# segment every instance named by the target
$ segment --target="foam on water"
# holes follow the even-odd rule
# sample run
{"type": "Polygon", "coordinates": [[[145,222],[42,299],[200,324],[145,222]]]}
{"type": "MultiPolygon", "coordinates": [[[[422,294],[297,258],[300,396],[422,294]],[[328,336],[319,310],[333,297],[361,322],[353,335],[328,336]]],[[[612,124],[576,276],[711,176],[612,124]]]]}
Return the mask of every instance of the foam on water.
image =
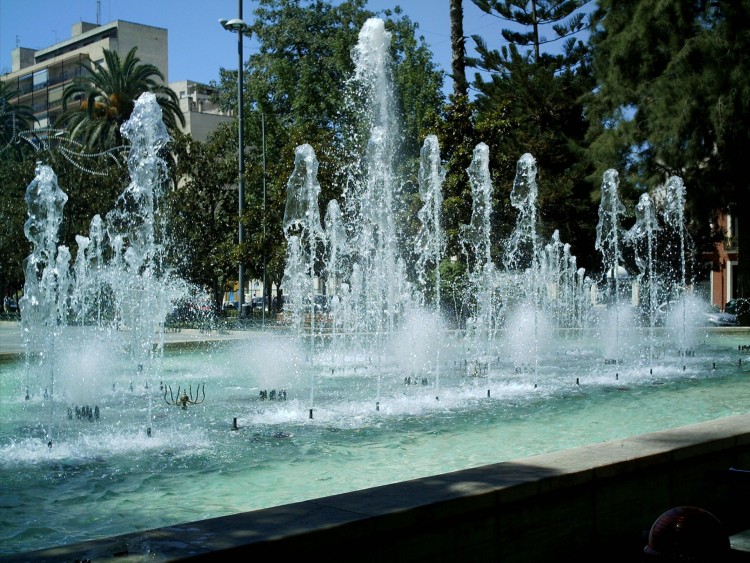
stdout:
{"type": "Polygon", "coordinates": [[[617,173],[605,172],[596,245],[604,259],[605,280],[588,277],[556,230],[545,244],[537,231],[537,169],[534,155],[521,155],[511,195],[517,225],[506,241],[492,239],[492,192],[488,145],[478,144],[468,173],[473,195],[471,223],[460,228],[461,255],[446,260],[441,190],[444,175],[436,136],[424,140],[418,176],[420,206],[414,226],[403,214],[414,202],[404,198],[405,182],[399,177],[401,136],[391,78],[390,35],[381,19],[367,20],[352,56],[355,65],[346,110],[361,119],[341,127],[350,163],[337,174],[343,185],[320,189],[317,157],[309,144],[297,146],[284,219],[287,253],[283,280],[286,328],[220,347],[163,355],[164,323],[172,301],[188,294],[187,284],[175,278],[165,262],[168,233],[160,207],[167,169],[158,152],[169,140],[153,95],[142,95],[123,133],[132,143],[128,164],[131,180],[106,218],[93,217],[88,236],[77,236],[78,256],[56,242],[66,197],[50,167],[40,165],[27,191],[29,219],[24,229],[34,249],[25,264],[26,284],[21,306],[25,361],[0,365],[0,552],[13,553],[267,507],[627,436],[744,412],[750,407],[750,387],[734,337],[713,338],[698,322],[702,307],[685,278],[684,185],[675,177],[665,186],[661,224],[655,199],[645,193],[635,210],[637,222],[627,234],[621,230],[617,173]],[[680,256],[660,264],[653,249],[667,227],[678,233],[680,256]],[[464,259],[468,275],[463,288],[442,283],[440,266],[464,259]],[[637,277],[621,274],[624,250],[632,252],[640,268],[637,277]],[[315,296],[326,283],[331,311],[317,311],[315,296]],[[341,192],[342,202],[327,201],[325,221],[321,221],[319,195],[341,192]],[[449,325],[444,315],[448,290],[455,305],[456,325],[449,325]],[[657,324],[660,302],[669,306],[657,324]],[[179,399],[184,390],[189,402],[182,409],[179,399]]]}

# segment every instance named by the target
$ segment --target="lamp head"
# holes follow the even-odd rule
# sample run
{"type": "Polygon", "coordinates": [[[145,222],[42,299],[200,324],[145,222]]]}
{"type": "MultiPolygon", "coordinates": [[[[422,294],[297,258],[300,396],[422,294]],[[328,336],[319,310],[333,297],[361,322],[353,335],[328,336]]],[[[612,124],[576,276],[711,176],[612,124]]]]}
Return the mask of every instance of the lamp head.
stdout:
{"type": "Polygon", "coordinates": [[[252,28],[243,20],[238,18],[234,18],[229,20],[224,19],[220,19],[219,22],[223,28],[229,31],[241,33],[245,35],[252,35],[252,28]]]}

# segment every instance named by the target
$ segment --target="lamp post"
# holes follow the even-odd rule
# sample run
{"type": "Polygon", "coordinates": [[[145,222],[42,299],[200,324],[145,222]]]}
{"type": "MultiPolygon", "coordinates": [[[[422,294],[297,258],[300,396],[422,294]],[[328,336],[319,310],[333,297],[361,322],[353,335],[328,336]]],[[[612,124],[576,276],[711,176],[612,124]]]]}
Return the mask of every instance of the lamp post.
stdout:
{"type": "MultiPolygon", "coordinates": [[[[252,36],[252,28],[242,18],[243,0],[238,0],[238,18],[228,20],[220,18],[219,22],[225,30],[238,33],[238,152],[239,165],[238,192],[239,204],[238,243],[241,248],[244,241],[243,215],[244,207],[244,151],[243,128],[243,36],[252,36]]],[[[244,317],[244,265],[240,256],[238,271],[239,299],[239,318],[244,317]]]]}
{"type": "MultiPolygon", "coordinates": [[[[266,209],[266,158],[265,135],[265,124],[264,115],[262,112],[261,117],[262,154],[262,182],[263,188],[262,221],[262,234],[263,256],[263,276],[262,285],[263,289],[262,312],[262,327],[265,328],[266,296],[266,209]]],[[[268,302],[269,312],[273,300],[269,298],[268,302]]]]}

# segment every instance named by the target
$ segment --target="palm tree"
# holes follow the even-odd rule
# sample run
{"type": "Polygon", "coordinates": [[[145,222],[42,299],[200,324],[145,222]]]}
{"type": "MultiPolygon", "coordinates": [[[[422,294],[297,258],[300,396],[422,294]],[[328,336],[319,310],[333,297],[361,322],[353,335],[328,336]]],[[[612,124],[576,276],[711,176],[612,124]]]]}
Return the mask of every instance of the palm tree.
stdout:
{"type": "Polygon", "coordinates": [[[181,125],[185,123],[176,93],[164,84],[164,76],[154,64],[141,64],[134,46],[122,60],[117,52],[104,49],[104,64],[95,61],[92,68],[86,61],[79,64],[87,70],[66,88],[63,95],[63,112],[54,126],[66,129],[72,138],[91,148],[105,149],[124,144],[119,127],[130,118],[137,98],[144,92],[154,93],[161,108],[164,122],[170,132],[176,131],[178,120],[181,125]]]}
{"type": "Polygon", "coordinates": [[[12,100],[17,98],[18,92],[13,86],[12,82],[8,81],[4,82],[0,81],[0,153],[2,152],[17,140],[18,133],[31,129],[37,120],[33,113],[33,109],[28,105],[12,103],[12,100]]]}

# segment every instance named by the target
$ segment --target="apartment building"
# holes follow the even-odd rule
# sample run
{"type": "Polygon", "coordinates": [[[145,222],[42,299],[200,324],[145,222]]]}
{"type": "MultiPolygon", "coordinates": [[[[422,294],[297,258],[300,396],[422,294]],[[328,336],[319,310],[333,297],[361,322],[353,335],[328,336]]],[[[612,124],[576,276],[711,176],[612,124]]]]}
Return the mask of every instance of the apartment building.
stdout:
{"type": "Polygon", "coordinates": [[[65,87],[77,76],[85,72],[80,63],[104,62],[103,49],[114,51],[123,59],[134,46],[138,48],[137,55],[142,64],[153,64],[163,75],[167,84],[177,93],[186,123],[181,130],[202,141],[222,122],[234,118],[224,113],[211,101],[212,90],[209,86],[188,80],[169,83],[168,66],[168,29],[118,20],[103,25],[81,22],[75,23],[71,28],[71,37],[48,47],[37,50],[21,47],[12,50],[12,71],[0,77],[3,82],[11,81],[19,97],[12,102],[31,107],[38,120],[37,128],[54,127],[55,120],[62,111],[62,98],[65,87]]]}
{"type": "Polygon", "coordinates": [[[83,71],[80,63],[103,62],[103,49],[114,51],[124,58],[133,47],[138,47],[137,54],[141,62],[155,65],[168,81],[168,30],[161,28],[118,20],[100,26],[85,22],[78,22],[71,26],[71,38],[39,50],[18,47],[12,51],[12,71],[0,78],[3,82],[12,81],[19,95],[15,103],[24,104],[31,107],[39,122],[37,127],[53,127],[55,119],[62,111],[62,99],[64,88],[83,71]]]}
{"type": "Polygon", "coordinates": [[[215,89],[207,85],[188,80],[183,80],[170,83],[170,88],[178,94],[180,108],[185,119],[185,126],[180,128],[182,132],[191,134],[193,139],[204,142],[210,133],[214,131],[220,123],[233,120],[234,116],[224,112],[212,100],[215,89]]]}

